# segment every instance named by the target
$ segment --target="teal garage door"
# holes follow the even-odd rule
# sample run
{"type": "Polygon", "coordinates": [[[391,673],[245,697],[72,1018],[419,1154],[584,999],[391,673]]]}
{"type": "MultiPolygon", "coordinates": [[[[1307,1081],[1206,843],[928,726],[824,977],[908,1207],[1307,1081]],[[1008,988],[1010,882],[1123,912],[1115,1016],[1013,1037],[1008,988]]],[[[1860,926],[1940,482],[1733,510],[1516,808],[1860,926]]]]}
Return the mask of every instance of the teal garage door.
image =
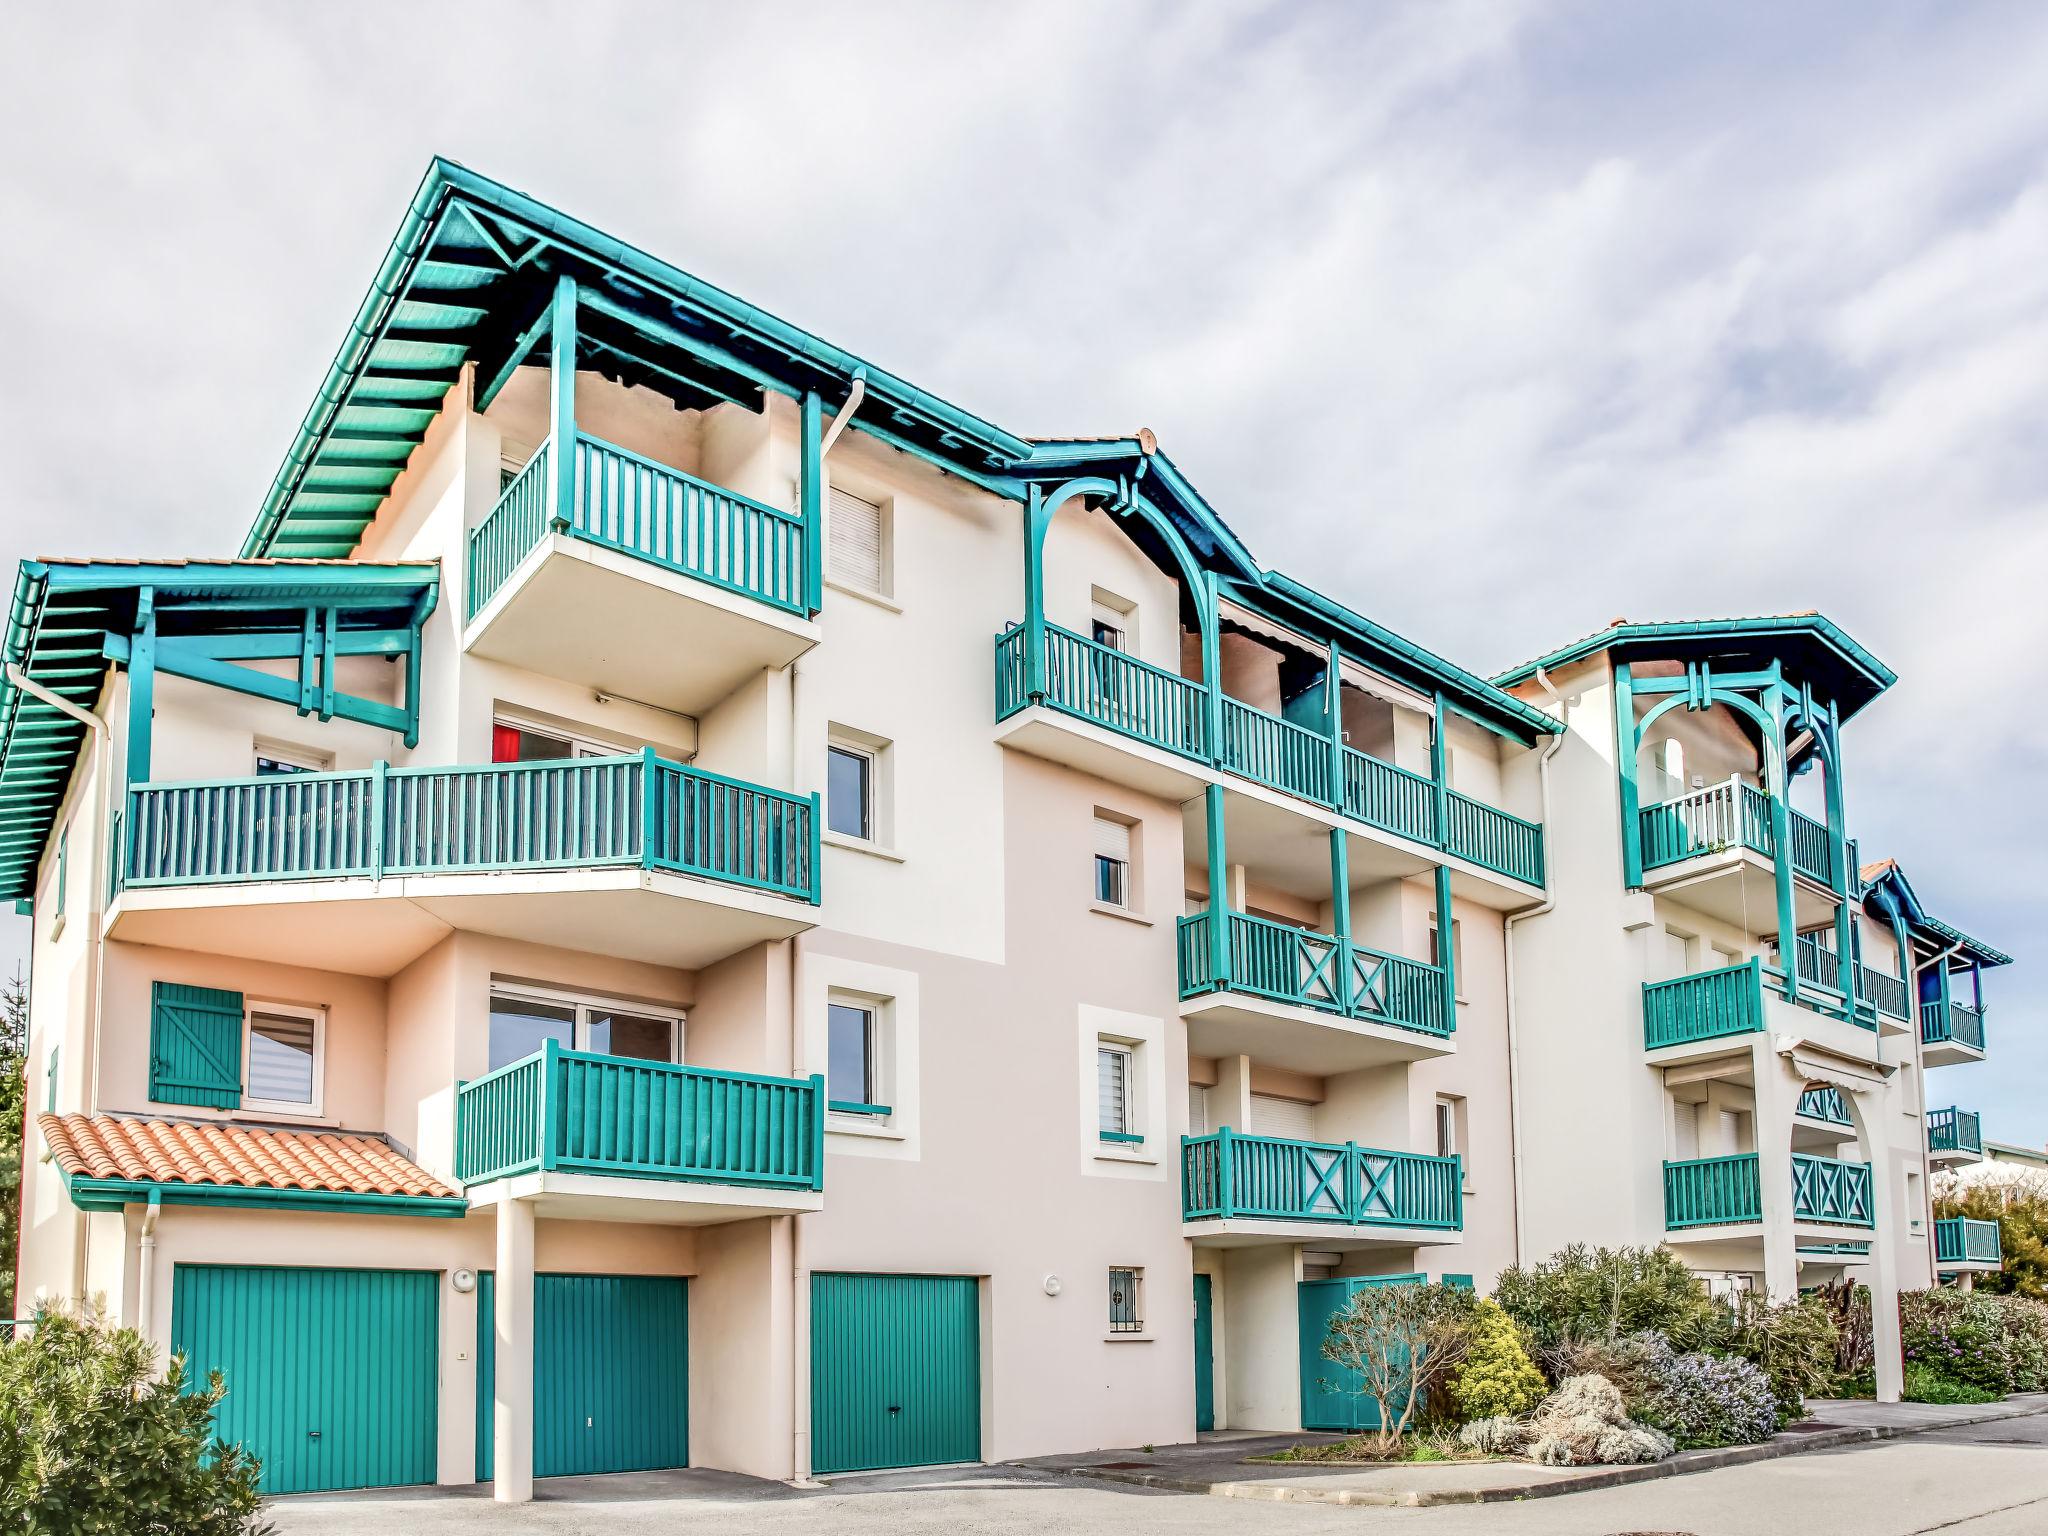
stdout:
{"type": "Polygon", "coordinates": [[[228,1390],[216,1413],[216,1433],[262,1460],[262,1491],[271,1494],[430,1483],[436,1475],[439,1276],[434,1272],[178,1265],[174,1270],[171,1349],[184,1355],[194,1384],[219,1369],[228,1390]]]}
{"type": "Polygon", "coordinates": [[[818,1273],[813,1276],[811,1322],[813,1471],[821,1474],[981,1460],[979,1285],[974,1277],[818,1273]]]}
{"type": "Polygon", "coordinates": [[[1345,1308],[1354,1292],[1369,1286],[1420,1282],[1426,1278],[1421,1273],[1379,1277],[1356,1277],[1300,1282],[1298,1293],[1302,1423],[1305,1429],[1357,1432],[1379,1427],[1377,1404],[1357,1389],[1362,1385],[1356,1373],[1323,1357],[1322,1350],[1330,1318],[1345,1308]]]}
{"type": "MultiPolygon", "coordinates": [[[[688,1320],[686,1280],[675,1277],[540,1274],[535,1277],[534,1475],[541,1477],[679,1468],[688,1465],[688,1320]]],[[[492,1479],[495,1376],[494,1275],[484,1273],[478,1287],[476,1476],[480,1482],[492,1479]]]]}

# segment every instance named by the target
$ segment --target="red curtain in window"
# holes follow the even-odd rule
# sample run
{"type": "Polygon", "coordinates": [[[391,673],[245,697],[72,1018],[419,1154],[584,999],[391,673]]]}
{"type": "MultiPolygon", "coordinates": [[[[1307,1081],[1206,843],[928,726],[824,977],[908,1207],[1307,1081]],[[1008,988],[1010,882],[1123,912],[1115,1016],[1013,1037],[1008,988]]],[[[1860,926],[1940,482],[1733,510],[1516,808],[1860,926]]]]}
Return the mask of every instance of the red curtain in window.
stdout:
{"type": "Polygon", "coordinates": [[[513,726],[494,722],[492,740],[492,762],[497,763],[515,762],[520,760],[520,730],[513,726]]]}

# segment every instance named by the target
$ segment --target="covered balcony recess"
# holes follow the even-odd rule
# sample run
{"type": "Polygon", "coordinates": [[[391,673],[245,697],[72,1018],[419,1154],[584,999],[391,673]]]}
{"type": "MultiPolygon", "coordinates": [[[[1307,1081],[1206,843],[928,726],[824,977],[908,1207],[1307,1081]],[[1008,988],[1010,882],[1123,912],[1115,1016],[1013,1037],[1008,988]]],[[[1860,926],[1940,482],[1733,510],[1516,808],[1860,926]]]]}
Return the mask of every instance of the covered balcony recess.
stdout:
{"type": "Polygon", "coordinates": [[[1225,1128],[1207,1136],[1182,1138],[1183,1231],[1199,1246],[1238,1247],[1292,1239],[1326,1249],[1454,1243],[1462,1240],[1462,1173],[1459,1159],[1380,1150],[1351,1143],[1323,1143],[1241,1134],[1225,1128]]]}
{"type": "Polygon", "coordinates": [[[814,925],[818,893],[818,802],[666,761],[648,749],[636,755],[453,768],[392,768],[187,783],[142,783],[128,790],[116,832],[116,897],[109,913],[110,935],[132,941],[389,976],[456,928],[694,969],[759,942],[783,938],[814,925]]]}

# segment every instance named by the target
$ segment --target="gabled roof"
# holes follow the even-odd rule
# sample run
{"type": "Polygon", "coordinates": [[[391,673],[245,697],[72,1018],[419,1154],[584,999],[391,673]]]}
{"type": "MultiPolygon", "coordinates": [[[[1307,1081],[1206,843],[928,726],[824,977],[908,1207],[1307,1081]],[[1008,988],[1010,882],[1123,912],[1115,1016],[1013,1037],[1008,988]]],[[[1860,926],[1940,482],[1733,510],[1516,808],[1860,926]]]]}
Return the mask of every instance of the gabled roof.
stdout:
{"type": "Polygon", "coordinates": [[[476,363],[479,389],[531,346],[559,275],[572,274],[581,285],[578,364],[660,391],[693,408],[730,400],[756,407],[764,389],[797,396],[814,390],[834,406],[848,396],[856,373],[866,381],[862,428],[955,464],[970,475],[1002,467],[1030,451],[1027,442],[725,291],[492,179],[438,157],[431,163],[267,494],[241,553],[339,556],[353,549],[467,361],[476,363]]]}
{"type": "Polygon", "coordinates": [[[178,1203],[277,1204],[307,1208],[410,1208],[426,1214],[457,1215],[467,1206],[462,1196],[397,1152],[382,1137],[338,1131],[310,1131],[108,1114],[41,1114],[36,1122],[77,1204],[94,1209],[157,1198],[178,1203]]]}
{"type": "Polygon", "coordinates": [[[1604,650],[1619,659],[1712,660],[1718,669],[1735,670],[1782,661],[1789,682],[1811,684],[1820,696],[1833,700],[1845,721],[1897,681],[1893,672],[1839,627],[1817,611],[1794,614],[1667,622],[1616,621],[1606,628],[1497,675],[1493,681],[1504,689],[1604,650]]]}
{"type": "Polygon", "coordinates": [[[106,636],[131,633],[141,591],[148,588],[159,602],[187,600],[219,601],[204,619],[209,633],[226,633],[274,622],[276,608],[347,606],[338,627],[401,627],[430,610],[438,592],[438,568],[434,565],[294,560],[29,560],[21,564],[0,649],[0,899],[32,895],[38,863],[67,788],[86,729],[79,721],[14,684],[9,669],[19,666],[30,680],[88,712],[99,700],[110,662],[104,650],[106,636]]]}
{"type": "Polygon", "coordinates": [[[1960,957],[1985,968],[2012,964],[2012,957],[1976,939],[1929,913],[1895,860],[1887,859],[1863,864],[1859,871],[1867,901],[1875,901],[1878,916],[1887,916],[1883,910],[1887,897],[1895,902],[1910,931],[1941,948],[1954,947],[1960,957]]]}

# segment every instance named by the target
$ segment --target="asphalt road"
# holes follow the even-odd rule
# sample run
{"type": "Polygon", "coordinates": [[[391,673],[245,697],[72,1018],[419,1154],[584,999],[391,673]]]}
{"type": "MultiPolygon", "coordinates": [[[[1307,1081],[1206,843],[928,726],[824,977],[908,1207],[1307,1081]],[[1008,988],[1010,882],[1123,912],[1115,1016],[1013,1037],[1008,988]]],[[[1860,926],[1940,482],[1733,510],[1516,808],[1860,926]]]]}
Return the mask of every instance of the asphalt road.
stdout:
{"type": "Polygon", "coordinates": [[[282,1536],[324,1536],[359,1533],[526,1532],[587,1536],[715,1530],[722,1536],[812,1536],[821,1531],[995,1536],[1058,1533],[1266,1536],[1270,1533],[1372,1532],[1396,1536],[1927,1536],[2044,1536],[2048,1531],[2048,1417],[2030,1417],[1598,1491],[1502,1505],[1408,1510],[1269,1503],[1093,1484],[1048,1474],[983,1471],[880,1475],[808,1494],[705,1472],[544,1481],[534,1504],[506,1509],[468,1491],[310,1497],[277,1501],[271,1509],[282,1536]]]}

